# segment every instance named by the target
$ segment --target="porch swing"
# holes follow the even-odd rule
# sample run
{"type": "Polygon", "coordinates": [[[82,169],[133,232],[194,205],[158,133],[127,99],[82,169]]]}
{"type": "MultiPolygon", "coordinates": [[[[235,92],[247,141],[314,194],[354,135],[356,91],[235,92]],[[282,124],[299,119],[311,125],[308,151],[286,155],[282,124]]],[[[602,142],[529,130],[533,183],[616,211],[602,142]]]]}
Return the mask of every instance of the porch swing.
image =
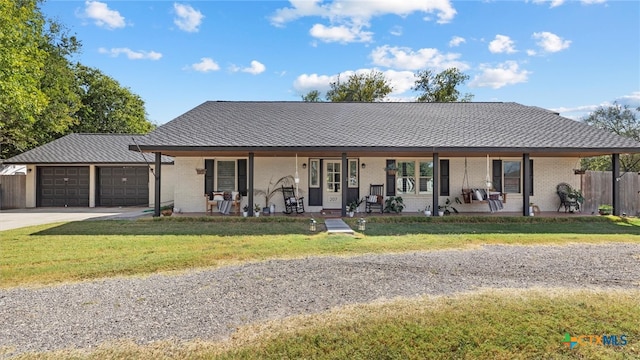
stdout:
{"type": "Polygon", "coordinates": [[[485,188],[481,189],[477,188],[471,188],[469,184],[467,158],[465,157],[464,173],[462,183],[462,190],[463,202],[468,204],[477,203],[487,203],[491,212],[497,211],[503,209],[503,203],[506,202],[506,195],[500,192],[492,191],[492,186],[490,170],[490,162],[489,155],[487,155],[487,171],[485,181],[485,188]]]}

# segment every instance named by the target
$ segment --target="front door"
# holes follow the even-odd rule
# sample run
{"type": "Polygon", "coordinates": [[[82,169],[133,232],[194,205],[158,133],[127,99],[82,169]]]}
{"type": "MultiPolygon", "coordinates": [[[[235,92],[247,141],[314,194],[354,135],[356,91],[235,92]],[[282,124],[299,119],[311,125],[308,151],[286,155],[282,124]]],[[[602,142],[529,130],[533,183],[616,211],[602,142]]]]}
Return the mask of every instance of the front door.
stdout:
{"type": "Polygon", "coordinates": [[[328,209],[342,209],[342,177],[341,160],[324,160],[323,164],[324,164],[323,198],[323,208],[328,209]]]}

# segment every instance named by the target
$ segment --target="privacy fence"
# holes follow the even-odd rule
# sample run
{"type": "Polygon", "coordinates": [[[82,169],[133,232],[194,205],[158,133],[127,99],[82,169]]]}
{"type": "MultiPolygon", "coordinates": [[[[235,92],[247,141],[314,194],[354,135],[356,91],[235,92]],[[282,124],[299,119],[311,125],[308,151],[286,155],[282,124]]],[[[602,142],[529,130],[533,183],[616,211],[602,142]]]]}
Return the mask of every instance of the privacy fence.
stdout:
{"type": "Polygon", "coordinates": [[[0,209],[7,209],[26,208],[26,175],[0,175],[0,209]]]}
{"type": "MultiPolygon", "coordinates": [[[[584,213],[597,213],[600,205],[608,204],[612,206],[612,173],[605,171],[586,171],[585,175],[581,175],[582,179],[582,190],[585,200],[582,211],[584,213]]],[[[620,214],[624,213],[630,216],[636,216],[640,215],[640,174],[635,172],[629,172],[627,173],[621,173],[618,182],[620,189],[620,214]]]]}

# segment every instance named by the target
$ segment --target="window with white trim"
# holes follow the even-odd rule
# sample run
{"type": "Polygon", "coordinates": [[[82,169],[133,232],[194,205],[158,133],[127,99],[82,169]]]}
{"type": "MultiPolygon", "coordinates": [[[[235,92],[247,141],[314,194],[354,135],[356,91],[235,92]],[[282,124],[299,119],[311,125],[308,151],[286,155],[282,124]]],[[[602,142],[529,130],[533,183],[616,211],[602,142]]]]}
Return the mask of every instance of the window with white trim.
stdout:
{"type": "Polygon", "coordinates": [[[351,188],[357,188],[358,186],[358,160],[356,159],[349,159],[348,162],[348,187],[351,188]]]}
{"type": "Polygon", "coordinates": [[[310,159],[309,162],[309,187],[314,188],[318,188],[320,187],[320,183],[319,179],[320,175],[320,163],[319,159],[310,159]]]}
{"type": "Polygon", "coordinates": [[[396,162],[397,169],[396,178],[396,193],[400,195],[403,194],[431,194],[433,191],[433,161],[427,160],[400,160],[396,162]]]}

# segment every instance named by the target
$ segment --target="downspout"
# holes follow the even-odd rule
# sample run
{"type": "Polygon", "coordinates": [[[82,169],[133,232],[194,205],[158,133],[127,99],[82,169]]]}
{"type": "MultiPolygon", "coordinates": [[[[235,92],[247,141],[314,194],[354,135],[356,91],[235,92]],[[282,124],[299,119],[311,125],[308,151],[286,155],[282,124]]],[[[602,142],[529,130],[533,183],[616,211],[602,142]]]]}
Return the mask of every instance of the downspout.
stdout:
{"type": "Polygon", "coordinates": [[[252,216],[254,215],[253,211],[254,207],[254,153],[250,152],[248,158],[248,201],[249,215],[252,216]]]}
{"type": "Polygon", "coordinates": [[[155,156],[155,170],[154,174],[155,182],[155,194],[154,192],[155,197],[154,202],[155,202],[154,207],[154,217],[160,217],[161,197],[161,153],[156,151],[155,156]]]}
{"type": "Polygon", "coordinates": [[[341,216],[345,218],[347,214],[346,207],[348,200],[348,162],[346,153],[342,153],[342,181],[341,185],[342,189],[342,197],[341,216]]]}
{"type": "Polygon", "coordinates": [[[620,167],[619,154],[615,153],[612,156],[612,197],[613,215],[619,216],[621,212],[620,205],[621,207],[620,200],[620,187],[619,183],[620,179],[620,167]]]}
{"type": "Polygon", "coordinates": [[[523,164],[523,198],[522,196],[523,202],[523,216],[530,216],[530,206],[529,208],[530,200],[530,195],[532,186],[531,181],[530,155],[528,153],[524,153],[522,158],[523,164]]]}
{"type": "Polygon", "coordinates": [[[434,152],[433,155],[433,193],[432,195],[433,209],[432,216],[438,216],[439,196],[439,166],[440,168],[439,159],[439,154],[434,152]]]}

